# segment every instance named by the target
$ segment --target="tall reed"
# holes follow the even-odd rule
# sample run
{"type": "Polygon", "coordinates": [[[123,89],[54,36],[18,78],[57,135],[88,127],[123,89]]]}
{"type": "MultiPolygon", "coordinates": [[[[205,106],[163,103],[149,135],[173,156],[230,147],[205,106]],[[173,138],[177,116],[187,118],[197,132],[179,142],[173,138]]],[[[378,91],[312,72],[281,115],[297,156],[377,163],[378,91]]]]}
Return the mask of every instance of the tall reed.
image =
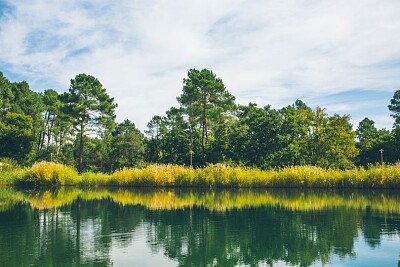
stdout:
{"type": "Polygon", "coordinates": [[[72,168],[61,164],[50,162],[46,162],[42,161],[34,164],[31,168],[27,169],[20,177],[16,177],[15,183],[18,185],[37,185],[46,186],[69,185],[74,185],[81,182],[81,177],[79,177],[77,172],[72,168]]]}
{"type": "Polygon", "coordinates": [[[107,174],[87,172],[80,175],[72,168],[64,165],[50,162],[40,162],[34,164],[31,168],[15,170],[11,172],[1,172],[0,185],[15,184],[46,186],[70,185],[87,186],[150,187],[191,187],[214,188],[266,188],[273,187],[308,188],[400,188],[400,164],[390,165],[372,165],[367,168],[360,167],[349,170],[341,170],[327,169],[311,166],[296,166],[270,170],[262,170],[254,168],[238,167],[229,167],[221,164],[209,165],[203,168],[196,169],[177,165],[150,165],[145,168],[128,168],[117,171],[111,174],[107,174]]]}

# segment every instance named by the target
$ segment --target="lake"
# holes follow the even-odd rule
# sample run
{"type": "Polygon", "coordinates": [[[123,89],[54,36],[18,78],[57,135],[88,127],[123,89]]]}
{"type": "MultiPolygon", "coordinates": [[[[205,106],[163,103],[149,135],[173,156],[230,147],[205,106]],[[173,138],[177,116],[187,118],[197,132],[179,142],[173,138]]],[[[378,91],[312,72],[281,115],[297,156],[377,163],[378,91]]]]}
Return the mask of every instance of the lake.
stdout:
{"type": "Polygon", "coordinates": [[[276,190],[211,190],[137,189],[98,188],[94,189],[66,188],[39,191],[8,188],[0,188],[0,266],[223,266],[400,266],[400,195],[398,191],[276,190]]]}

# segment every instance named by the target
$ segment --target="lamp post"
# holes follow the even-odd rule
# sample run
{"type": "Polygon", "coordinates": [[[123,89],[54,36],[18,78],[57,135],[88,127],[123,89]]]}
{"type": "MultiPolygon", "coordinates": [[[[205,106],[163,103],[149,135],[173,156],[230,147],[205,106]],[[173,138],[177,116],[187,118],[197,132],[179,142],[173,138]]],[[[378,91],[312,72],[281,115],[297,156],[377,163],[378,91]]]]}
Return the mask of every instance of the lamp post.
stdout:
{"type": "Polygon", "coordinates": [[[380,151],[381,157],[381,163],[383,166],[383,154],[384,150],[382,149],[378,150],[380,151]]]}
{"type": "Polygon", "coordinates": [[[189,152],[190,154],[190,167],[192,167],[193,159],[193,155],[194,153],[192,149],[191,148],[189,152]]]}

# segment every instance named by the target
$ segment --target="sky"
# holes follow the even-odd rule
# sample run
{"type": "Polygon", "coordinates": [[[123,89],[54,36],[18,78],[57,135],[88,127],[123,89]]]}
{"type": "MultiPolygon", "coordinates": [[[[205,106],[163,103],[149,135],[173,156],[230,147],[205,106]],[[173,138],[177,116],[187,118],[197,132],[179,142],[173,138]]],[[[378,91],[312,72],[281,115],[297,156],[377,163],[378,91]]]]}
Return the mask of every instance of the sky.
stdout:
{"type": "Polygon", "coordinates": [[[319,106],[327,109],[328,114],[350,114],[354,129],[365,116],[374,120],[378,128],[391,129],[394,121],[387,107],[395,91],[400,89],[400,0],[327,0],[323,1],[303,0],[172,0],[117,0],[0,0],[0,70],[11,82],[26,80],[33,90],[39,92],[51,88],[61,93],[68,90],[71,79],[81,72],[97,77],[117,104],[117,122],[129,118],[142,132],[153,115],[163,115],[172,106],[179,107],[176,98],[182,93],[183,80],[191,68],[211,70],[222,79],[227,90],[236,97],[236,104],[256,103],[260,106],[269,105],[277,109],[292,104],[299,98],[312,108],[319,106]]]}

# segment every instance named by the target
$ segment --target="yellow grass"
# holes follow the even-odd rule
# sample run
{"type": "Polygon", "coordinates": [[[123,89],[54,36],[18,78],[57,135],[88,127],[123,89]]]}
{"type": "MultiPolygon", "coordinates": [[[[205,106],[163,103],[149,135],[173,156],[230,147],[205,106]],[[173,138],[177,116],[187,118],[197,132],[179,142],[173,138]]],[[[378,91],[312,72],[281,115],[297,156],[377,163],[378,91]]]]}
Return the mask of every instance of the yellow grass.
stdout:
{"type": "Polygon", "coordinates": [[[132,168],[119,170],[111,174],[107,174],[87,172],[80,175],[73,169],[64,165],[50,162],[39,162],[29,168],[0,173],[0,185],[15,184],[40,185],[68,185],[91,186],[148,187],[193,187],[214,188],[218,187],[225,188],[229,187],[236,188],[263,188],[278,187],[301,188],[400,188],[400,164],[390,165],[376,165],[365,168],[361,167],[348,170],[339,170],[327,169],[311,166],[297,166],[271,170],[261,170],[253,168],[237,167],[230,167],[220,164],[210,165],[204,168],[197,169],[175,165],[150,165],[145,168],[132,168]]]}
{"type": "Polygon", "coordinates": [[[76,184],[80,180],[77,172],[72,168],[61,164],[50,162],[46,162],[42,161],[42,162],[35,163],[32,167],[25,171],[21,177],[16,178],[16,184],[35,185],[72,185],[76,184]]]}

